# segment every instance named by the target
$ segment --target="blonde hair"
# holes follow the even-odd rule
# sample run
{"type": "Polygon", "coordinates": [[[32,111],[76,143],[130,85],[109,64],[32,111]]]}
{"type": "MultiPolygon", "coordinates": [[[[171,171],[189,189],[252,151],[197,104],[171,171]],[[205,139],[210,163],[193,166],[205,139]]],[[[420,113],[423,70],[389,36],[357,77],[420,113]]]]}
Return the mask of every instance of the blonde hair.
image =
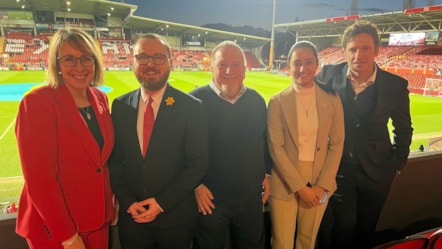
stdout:
{"type": "Polygon", "coordinates": [[[90,53],[94,58],[94,62],[95,68],[93,81],[91,82],[91,86],[97,86],[103,84],[104,69],[104,65],[103,60],[100,49],[97,46],[93,38],[83,30],[72,28],[68,28],[64,29],[59,29],[54,35],[51,39],[49,46],[48,57],[48,70],[46,80],[51,87],[56,88],[60,87],[63,83],[63,79],[60,73],[59,57],[60,53],[60,49],[63,44],[67,42],[74,47],[86,53],[90,53]]]}

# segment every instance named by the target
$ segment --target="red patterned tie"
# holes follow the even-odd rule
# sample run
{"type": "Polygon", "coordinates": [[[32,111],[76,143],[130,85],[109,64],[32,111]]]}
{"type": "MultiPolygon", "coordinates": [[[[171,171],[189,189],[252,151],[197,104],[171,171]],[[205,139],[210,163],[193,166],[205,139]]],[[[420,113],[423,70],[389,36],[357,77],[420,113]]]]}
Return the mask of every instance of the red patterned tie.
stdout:
{"type": "Polygon", "coordinates": [[[147,152],[148,146],[152,132],[154,123],[154,114],[153,110],[152,105],[153,100],[152,97],[149,97],[147,105],[145,109],[144,117],[143,132],[143,157],[145,157],[147,152]]]}

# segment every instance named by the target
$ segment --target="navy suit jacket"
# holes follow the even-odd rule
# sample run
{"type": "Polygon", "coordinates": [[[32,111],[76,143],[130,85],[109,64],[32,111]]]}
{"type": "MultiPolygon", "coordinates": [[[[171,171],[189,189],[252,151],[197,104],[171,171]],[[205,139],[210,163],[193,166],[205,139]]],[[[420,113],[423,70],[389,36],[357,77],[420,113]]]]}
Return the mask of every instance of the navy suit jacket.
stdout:
{"type": "Polygon", "coordinates": [[[397,171],[403,169],[407,161],[409,153],[413,130],[411,124],[409,94],[407,87],[408,83],[405,79],[385,71],[377,67],[377,73],[375,82],[372,86],[377,88],[372,102],[367,104],[373,105],[368,115],[354,120],[351,106],[354,102],[354,94],[347,88],[352,88],[350,79],[347,78],[348,67],[347,62],[335,65],[325,65],[316,79],[321,82],[320,86],[333,90],[339,93],[344,107],[345,127],[345,139],[343,160],[352,150],[356,152],[359,162],[370,177],[377,180],[391,179],[397,171]],[[389,119],[392,120],[394,138],[391,142],[388,126],[389,119]]]}
{"type": "Polygon", "coordinates": [[[201,101],[168,85],[159,108],[152,133],[146,157],[143,158],[140,148],[137,133],[137,120],[139,100],[141,95],[140,88],[117,98],[113,101],[111,114],[115,130],[115,147],[109,160],[112,188],[120,204],[121,214],[125,212],[131,204],[149,198],[155,198],[158,203],[164,211],[150,224],[154,226],[171,226],[188,222],[192,222],[192,217],[196,217],[198,211],[194,195],[194,189],[200,184],[208,163],[208,134],[207,121],[201,101]],[[171,104],[167,104],[166,99],[175,101],[171,104]]]}

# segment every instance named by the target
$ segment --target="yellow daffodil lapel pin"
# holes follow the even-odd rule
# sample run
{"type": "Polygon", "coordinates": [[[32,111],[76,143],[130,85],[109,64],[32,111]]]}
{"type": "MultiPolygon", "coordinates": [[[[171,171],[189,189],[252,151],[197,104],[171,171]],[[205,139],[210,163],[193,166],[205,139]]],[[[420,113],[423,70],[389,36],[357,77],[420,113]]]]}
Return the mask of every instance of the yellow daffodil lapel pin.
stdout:
{"type": "Polygon", "coordinates": [[[172,97],[167,97],[165,100],[167,106],[172,106],[175,102],[174,98],[172,97]]]}

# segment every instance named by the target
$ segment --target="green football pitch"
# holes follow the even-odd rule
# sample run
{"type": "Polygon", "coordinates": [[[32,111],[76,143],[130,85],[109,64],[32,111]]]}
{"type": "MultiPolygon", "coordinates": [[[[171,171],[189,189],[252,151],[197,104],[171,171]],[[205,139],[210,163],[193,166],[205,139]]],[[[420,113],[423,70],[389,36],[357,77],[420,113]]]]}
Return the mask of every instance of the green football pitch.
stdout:
{"type": "MultiPolygon", "coordinates": [[[[45,72],[39,71],[0,71],[0,78],[0,163],[0,203],[11,198],[16,198],[21,187],[15,182],[14,177],[22,175],[18,155],[14,132],[15,120],[19,102],[24,93],[33,87],[38,85],[45,84],[45,72]],[[11,191],[15,197],[9,196],[11,191]],[[5,189],[9,189],[7,194],[5,189]]],[[[411,146],[411,151],[416,151],[421,144],[426,146],[428,142],[428,138],[442,136],[442,98],[432,97],[426,97],[418,95],[410,95],[411,103],[411,112],[414,131],[413,142],[411,146]]],[[[285,88],[290,84],[291,80],[288,76],[275,74],[267,72],[247,72],[245,83],[247,86],[256,90],[268,101],[270,97],[285,88]]],[[[104,90],[107,92],[110,102],[116,97],[131,90],[136,89],[139,85],[132,72],[128,71],[107,71],[105,77],[104,90]]],[[[190,91],[196,87],[207,84],[211,78],[210,72],[172,72],[170,76],[170,84],[186,92],[190,91]]]]}

